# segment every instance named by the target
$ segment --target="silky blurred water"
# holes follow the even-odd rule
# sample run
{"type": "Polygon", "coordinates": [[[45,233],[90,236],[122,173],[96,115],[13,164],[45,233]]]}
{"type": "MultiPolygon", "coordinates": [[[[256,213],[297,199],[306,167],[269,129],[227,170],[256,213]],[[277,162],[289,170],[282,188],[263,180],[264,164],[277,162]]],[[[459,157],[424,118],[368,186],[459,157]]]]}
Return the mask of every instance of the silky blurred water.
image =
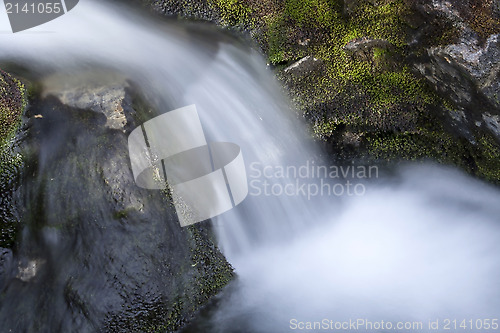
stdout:
{"type": "MultiPolygon", "coordinates": [[[[412,320],[426,322],[437,319],[492,319],[500,317],[500,242],[500,190],[458,172],[438,166],[409,166],[393,176],[364,182],[367,190],[363,196],[317,196],[309,199],[302,196],[250,196],[237,208],[216,218],[214,222],[221,246],[239,276],[207,316],[194,325],[190,330],[213,332],[285,332],[291,330],[290,321],[344,320],[366,318],[376,321],[412,320]]],[[[138,14],[130,8],[93,1],[82,1],[74,10],[58,19],[31,30],[15,34],[3,33],[0,37],[0,61],[14,63],[42,77],[54,73],[77,76],[88,70],[102,67],[129,78],[143,93],[154,110],[150,117],[187,105],[196,104],[208,141],[231,141],[241,146],[248,172],[252,163],[277,166],[301,165],[319,154],[318,150],[308,139],[303,125],[285,99],[261,55],[245,44],[209,25],[185,24],[175,20],[162,21],[145,14],[138,14]]],[[[0,17],[0,32],[9,30],[5,17],[0,17]]],[[[269,179],[272,183],[285,184],[291,179],[269,179]]]]}

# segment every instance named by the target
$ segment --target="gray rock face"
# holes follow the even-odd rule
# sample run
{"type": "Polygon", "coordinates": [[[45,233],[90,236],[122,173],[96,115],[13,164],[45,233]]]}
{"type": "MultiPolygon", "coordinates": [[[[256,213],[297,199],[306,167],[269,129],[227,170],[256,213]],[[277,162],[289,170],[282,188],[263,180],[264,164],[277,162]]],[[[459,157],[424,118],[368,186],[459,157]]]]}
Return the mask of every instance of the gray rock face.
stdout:
{"type": "Polygon", "coordinates": [[[69,106],[82,109],[89,109],[93,111],[103,113],[106,117],[106,127],[114,129],[122,129],[127,123],[124,111],[124,108],[130,107],[130,101],[126,100],[125,85],[117,85],[113,86],[87,87],[66,91],[57,96],[61,101],[63,103],[69,106]]]}
{"type": "MultiPolygon", "coordinates": [[[[443,73],[450,73],[459,80],[457,88],[464,90],[463,98],[454,93],[458,103],[471,102],[471,97],[467,96],[474,87],[484,94],[495,107],[500,109],[500,35],[491,35],[483,46],[479,45],[478,40],[462,40],[460,43],[436,48],[429,49],[429,54],[443,73]],[[467,79],[470,83],[466,83],[467,79]]],[[[449,81],[451,85],[454,81],[449,81]]]]}
{"type": "Polygon", "coordinates": [[[136,125],[124,107],[127,127],[120,121],[113,122],[116,102],[129,99],[120,87],[112,86],[100,88],[69,90],[56,95],[70,105],[87,106],[93,110],[73,109],[52,95],[35,103],[29,111],[30,127],[25,147],[31,157],[26,164],[27,170],[17,195],[21,221],[24,228],[14,258],[11,252],[0,252],[0,313],[1,331],[24,332],[141,332],[174,331],[187,322],[196,310],[220,290],[232,277],[232,269],[215,245],[209,224],[205,222],[186,228],[181,228],[174,208],[167,192],[145,190],[135,186],[128,156],[127,133],[136,125]]]}
{"type": "Polygon", "coordinates": [[[492,115],[488,113],[484,113],[486,114],[483,114],[483,118],[484,122],[489,130],[493,132],[496,136],[500,138],[500,116],[496,115],[492,115]]]}
{"type": "Polygon", "coordinates": [[[490,120],[500,115],[500,34],[492,34],[484,42],[480,37],[469,25],[468,21],[463,16],[462,1],[458,3],[441,0],[424,1],[425,4],[420,7],[425,14],[449,20],[455,28],[458,41],[452,44],[432,47],[427,50],[428,61],[414,65],[419,71],[441,94],[450,98],[459,108],[458,112],[464,112],[464,119],[471,121],[462,123],[473,129],[472,123],[488,129],[500,139],[500,135],[490,120]]]}
{"type": "Polygon", "coordinates": [[[463,106],[467,106],[472,102],[473,98],[472,94],[475,90],[474,84],[465,74],[462,67],[454,61],[452,61],[450,56],[440,48],[433,48],[428,51],[430,58],[429,62],[425,63],[416,64],[416,67],[439,92],[445,94],[457,104],[463,106]]]}
{"type": "Polygon", "coordinates": [[[132,107],[130,98],[126,91],[129,87],[125,79],[113,76],[100,80],[101,76],[95,73],[87,73],[82,79],[79,75],[79,81],[63,88],[57,82],[67,82],[68,78],[61,75],[56,75],[46,79],[46,84],[50,87],[44,91],[44,95],[54,95],[64,104],[73,108],[85,109],[106,115],[106,127],[113,129],[119,129],[123,130],[127,123],[127,116],[132,117],[135,112],[132,107]]]}
{"type": "Polygon", "coordinates": [[[12,250],[4,248],[0,248],[0,285],[3,285],[10,274],[13,257],[12,250]]]}

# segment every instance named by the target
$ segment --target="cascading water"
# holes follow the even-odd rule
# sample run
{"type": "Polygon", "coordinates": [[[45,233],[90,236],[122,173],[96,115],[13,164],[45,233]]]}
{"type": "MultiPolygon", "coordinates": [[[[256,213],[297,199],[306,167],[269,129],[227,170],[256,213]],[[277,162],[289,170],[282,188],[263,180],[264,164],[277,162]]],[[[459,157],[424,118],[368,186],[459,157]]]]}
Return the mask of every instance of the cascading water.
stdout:
{"type": "MultiPolygon", "coordinates": [[[[425,324],[420,331],[430,331],[428,321],[494,319],[500,314],[500,289],[496,282],[500,276],[499,242],[500,230],[499,190],[452,171],[435,166],[406,168],[398,177],[369,183],[365,196],[326,196],[309,199],[302,196],[251,195],[239,207],[216,218],[215,227],[226,255],[240,277],[206,319],[189,329],[194,331],[233,332],[286,332],[296,323],[324,320],[421,321],[425,324]]],[[[146,15],[135,14],[127,8],[90,1],[84,1],[71,13],[35,29],[14,35],[3,34],[0,40],[0,61],[18,64],[40,75],[55,73],[78,76],[86,70],[100,68],[117,72],[133,81],[143,92],[157,112],[149,117],[187,105],[196,104],[208,141],[231,141],[241,146],[248,173],[253,162],[263,166],[301,166],[317,155],[316,148],[310,143],[258,53],[207,25],[182,24],[177,21],[156,22],[146,15]]],[[[6,17],[1,17],[0,30],[8,30],[6,17]]],[[[284,186],[290,179],[269,179],[284,186]]]]}

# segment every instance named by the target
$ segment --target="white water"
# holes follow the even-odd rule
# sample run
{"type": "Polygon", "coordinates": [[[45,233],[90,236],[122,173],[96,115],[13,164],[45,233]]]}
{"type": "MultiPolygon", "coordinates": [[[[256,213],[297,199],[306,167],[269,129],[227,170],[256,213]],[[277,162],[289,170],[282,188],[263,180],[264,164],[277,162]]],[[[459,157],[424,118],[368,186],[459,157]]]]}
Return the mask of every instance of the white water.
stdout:
{"type": "MultiPolygon", "coordinates": [[[[446,319],[480,319],[497,318],[500,314],[500,256],[500,194],[498,190],[473,180],[458,172],[435,166],[407,167],[398,182],[383,182],[374,187],[364,196],[351,199],[338,211],[327,211],[323,217],[323,224],[303,233],[300,238],[285,245],[260,248],[250,254],[233,259],[241,278],[237,291],[225,299],[211,322],[214,332],[230,331],[242,321],[255,332],[288,332],[292,318],[305,323],[326,319],[338,322],[361,319],[375,322],[423,322],[423,329],[404,330],[400,332],[429,332],[428,323],[439,319],[442,330],[446,319]]],[[[362,325],[358,331],[374,332],[383,330],[371,330],[362,325]]],[[[473,329],[451,331],[479,332],[473,329]]]]}
{"type": "MultiPolygon", "coordinates": [[[[226,254],[240,277],[235,290],[223,300],[211,321],[211,330],[229,332],[242,325],[241,331],[275,332],[289,331],[289,321],[293,318],[303,321],[330,319],[340,320],[366,318],[376,321],[455,319],[492,319],[500,317],[500,241],[500,192],[495,189],[457,173],[437,167],[416,167],[408,170],[396,180],[383,180],[370,186],[366,196],[342,198],[320,198],[310,201],[300,197],[249,197],[242,206],[218,218],[217,230],[226,254]]],[[[13,60],[35,71],[52,70],[77,74],[86,69],[101,65],[118,71],[132,79],[149,95],[149,101],[160,113],[190,104],[196,104],[209,140],[235,142],[241,146],[247,166],[256,160],[263,165],[285,165],[305,162],[315,150],[302,137],[302,129],[289,109],[260,56],[250,49],[211,31],[211,27],[187,27],[176,22],[159,23],[125,10],[90,1],[82,1],[72,12],[56,20],[26,32],[10,35],[5,16],[0,19],[0,61],[13,60]]]]}

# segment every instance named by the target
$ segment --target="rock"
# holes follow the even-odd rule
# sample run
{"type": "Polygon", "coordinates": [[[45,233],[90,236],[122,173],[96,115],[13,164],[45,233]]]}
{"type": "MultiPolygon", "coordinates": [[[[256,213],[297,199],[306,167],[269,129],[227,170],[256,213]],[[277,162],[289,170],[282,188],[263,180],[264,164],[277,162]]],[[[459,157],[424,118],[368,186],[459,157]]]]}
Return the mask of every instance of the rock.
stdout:
{"type": "Polygon", "coordinates": [[[18,273],[15,278],[17,278],[24,282],[28,282],[34,278],[37,274],[41,267],[44,263],[44,260],[35,259],[31,260],[26,259],[20,262],[19,261],[18,269],[18,273]]]}
{"type": "Polygon", "coordinates": [[[380,39],[372,39],[365,37],[361,38],[355,39],[347,43],[344,48],[346,50],[354,53],[361,52],[365,52],[370,50],[376,47],[385,49],[390,47],[392,45],[388,41],[380,39]]]}
{"type": "Polygon", "coordinates": [[[492,115],[489,113],[484,113],[483,116],[484,123],[485,123],[488,129],[500,139],[500,116],[498,115],[492,115]]]}
{"type": "Polygon", "coordinates": [[[218,21],[220,17],[213,8],[208,1],[198,0],[189,1],[177,0],[162,0],[160,1],[152,1],[152,6],[154,10],[162,13],[168,15],[172,15],[194,19],[200,20],[213,21],[218,21]]]}
{"type": "Polygon", "coordinates": [[[494,119],[500,115],[500,34],[487,34],[500,28],[500,21],[498,24],[491,18],[494,8],[491,4],[461,1],[451,2],[443,0],[420,1],[420,9],[426,16],[448,20],[453,25],[455,33],[455,41],[450,44],[430,47],[426,50],[427,54],[425,61],[415,63],[415,67],[431,84],[439,93],[452,101],[463,115],[461,123],[456,123],[459,132],[471,138],[471,132],[481,136],[476,125],[484,123],[489,130],[500,140],[494,119]],[[478,27],[477,20],[486,20],[486,17],[489,21],[478,27]]]}
{"type": "Polygon", "coordinates": [[[0,69],[0,142],[3,146],[5,140],[12,136],[14,131],[16,130],[19,125],[21,115],[26,105],[24,86],[20,81],[14,78],[9,74],[0,69]]]}
{"type": "MultiPolygon", "coordinates": [[[[86,92],[72,95],[64,91],[51,89],[58,96],[70,104],[81,106],[86,105],[89,111],[62,104],[57,97],[48,94],[31,107],[28,114],[33,119],[25,146],[31,152],[17,202],[22,211],[21,222],[24,227],[17,245],[17,254],[13,261],[21,263],[11,279],[5,280],[0,287],[3,292],[0,301],[0,319],[2,331],[23,332],[148,332],[177,330],[230,281],[233,275],[232,269],[217,247],[208,221],[186,228],[180,227],[175,209],[168,193],[141,189],[134,183],[128,152],[127,134],[137,125],[127,108],[122,108],[128,125],[117,130],[110,130],[107,116],[116,110],[114,103],[103,103],[103,96],[124,96],[120,94],[104,93],[94,100],[97,106],[82,97],[91,93],[87,90],[65,90],[86,92]]],[[[113,86],[108,90],[103,87],[97,91],[120,91],[113,86]]]]}
{"type": "Polygon", "coordinates": [[[134,112],[131,103],[131,98],[126,92],[129,86],[125,79],[114,75],[103,76],[102,73],[86,73],[82,78],[81,74],[77,75],[79,82],[70,82],[69,86],[62,87],[57,83],[62,82],[68,82],[68,78],[61,75],[56,75],[45,79],[45,86],[49,87],[44,92],[43,96],[54,95],[64,104],[74,108],[85,109],[104,114],[106,117],[106,126],[109,128],[123,130],[127,124],[127,119],[126,115],[133,116],[134,112]]]}
{"type": "MultiPolygon", "coordinates": [[[[476,1],[460,1],[450,2],[445,0],[425,1],[421,0],[418,8],[429,17],[445,19],[452,23],[457,41],[447,45],[442,45],[429,48],[428,52],[434,67],[442,67],[431,71],[438,72],[452,72],[451,75],[459,81],[449,81],[426,75],[433,84],[444,84],[448,87],[456,83],[456,89],[467,91],[470,96],[475,88],[485,96],[496,108],[500,109],[500,62],[500,35],[496,33],[487,33],[497,30],[500,34],[500,21],[491,18],[491,14],[494,10],[491,3],[480,3],[476,1]],[[476,21],[488,19],[482,23],[489,28],[481,30],[476,21]],[[465,79],[470,82],[465,84],[465,79]]],[[[471,102],[471,98],[460,98],[456,101],[461,105],[464,101],[471,102]]]]}
{"type": "MultiPolygon", "coordinates": [[[[216,17],[229,11],[239,17],[232,21],[249,23],[247,30],[261,48],[300,115],[305,117],[315,137],[325,142],[328,152],[349,159],[357,158],[374,161],[431,158],[439,162],[456,165],[473,174],[500,183],[496,156],[500,156],[494,121],[499,114],[498,87],[498,37],[500,33],[499,0],[403,0],[346,0],[329,2],[307,2],[295,1],[277,5],[268,1],[252,1],[236,2],[246,7],[240,13],[230,10],[234,2],[215,2],[212,7],[216,17]],[[355,38],[346,43],[346,35],[355,38]]],[[[169,7],[170,0],[154,1],[169,7]]],[[[190,1],[176,0],[184,6],[189,5],[190,1]]],[[[219,20],[207,19],[218,24],[219,20]]]]}
{"type": "Polygon", "coordinates": [[[14,244],[15,237],[17,232],[17,222],[16,213],[12,203],[13,199],[13,192],[17,185],[16,181],[22,165],[22,158],[16,149],[17,143],[17,136],[21,123],[21,118],[27,103],[24,85],[17,79],[0,69],[0,247],[4,247],[11,248],[14,244]]]}
{"type": "MultiPolygon", "coordinates": [[[[439,83],[444,83],[448,86],[454,85],[459,89],[461,88],[465,96],[476,88],[487,97],[496,108],[500,110],[500,35],[491,35],[483,46],[480,45],[478,40],[463,40],[459,43],[430,49],[428,54],[435,59],[441,59],[441,61],[436,61],[434,64],[441,68],[442,72],[447,72],[449,68],[453,67],[453,75],[456,80],[438,80],[439,83]],[[469,80],[470,84],[464,81],[469,80]]],[[[470,96],[467,98],[460,98],[456,101],[460,104],[464,102],[471,102],[470,96]]]]}
{"type": "Polygon", "coordinates": [[[0,294],[2,291],[2,286],[6,286],[5,285],[6,280],[10,277],[11,269],[13,258],[12,250],[5,248],[0,248],[0,294]]]}
{"type": "Polygon", "coordinates": [[[318,68],[318,66],[322,63],[319,60],[311,56],[307,56],[289,66],[284,69],[284,73],[291,74],[299,76],[306,75],[311,72],[318,68]]]}
{"type": "Polygon", "coordinates": [[[475,88],[473,82],[467,77],[458,64],[449,57],[449,55],[440,48],[429,49],[429,61],[425,63],[418,63],[414,65],[419,71],[435,88],[439,92],[443,95],[445,95],[457,104],[463,107],[468,107],[473,100],[473,95],[475,92],[475,88]]]}

